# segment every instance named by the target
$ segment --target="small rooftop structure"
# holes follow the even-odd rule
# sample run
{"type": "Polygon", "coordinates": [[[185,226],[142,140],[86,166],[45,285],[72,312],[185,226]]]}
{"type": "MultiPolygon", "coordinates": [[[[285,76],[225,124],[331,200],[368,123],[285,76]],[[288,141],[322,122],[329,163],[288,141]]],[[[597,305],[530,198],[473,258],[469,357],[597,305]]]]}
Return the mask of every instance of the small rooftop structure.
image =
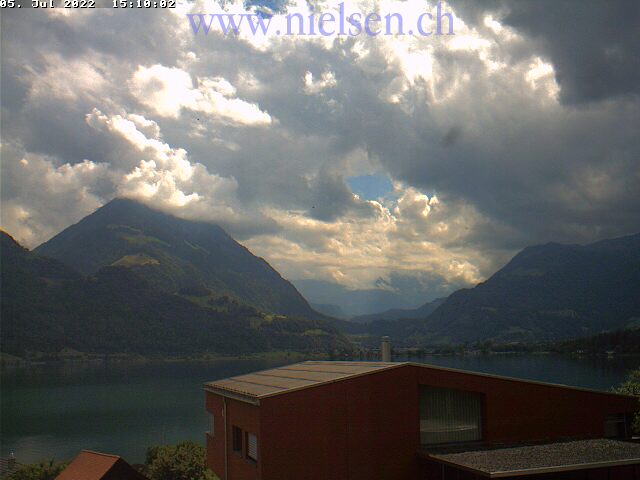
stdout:
{"type": "Polygon", "coordinates": [[[293,391],[369,374],[406,365],[406,363],[380,362],[346,362],[308,361],[300,363],[214,381],[205,384],[206,390],[224,395],[235,394],[244,400],[253,403],[260,399],[293,391]]]}
{"type": "Polygon", "coordinates": [[[554,473],[640,464],[640,444],[602,438],[596,439],[550,443],[546,444],[515,446],[504,448],[481,448],[452,451],[442,450],[423,453],[424,458],[487,478],[500,478],[554,473]]]}
{"type": "Polygon", "coordinates": [[[88,450],[82,450],[62,472],[57,476],[55,480],[146,480],[148,479],[120,457],[116,455],[107,454],[88,450]]]}

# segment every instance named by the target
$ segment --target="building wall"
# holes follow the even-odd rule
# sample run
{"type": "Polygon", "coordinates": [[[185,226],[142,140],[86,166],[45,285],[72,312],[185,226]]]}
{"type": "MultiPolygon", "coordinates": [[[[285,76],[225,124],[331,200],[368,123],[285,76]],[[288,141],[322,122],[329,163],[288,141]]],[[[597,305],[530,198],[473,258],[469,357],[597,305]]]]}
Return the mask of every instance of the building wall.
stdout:
{"type": "Polygon", "coordinates": [[[215,430],[213,437],[207,431],[206,438],[207,460],[208,467],[220,478],[224,480],[224,438],[223,434],[224,430],[223,407],[223,397],[205,392],[205,406],[208,414],[214,414],[215,430]]]}
{"type": "Polygon", "coordinates": [[[262,423],[263,479],[342,480],[400,479],[417,478],[419,466],[416,453],[419,436],[418,429],[418,392],[415,377],[410,369],[398,368],[266,399],[261,402],[262,423]]]}
{"type": "MultiPolygon", "coordinates": [[[[229,480],[256,480],[261,478],[261,449],[260,412],[258,407],[241,401],[227,398],[227,416],[226,420],[227,430],[227,467],[229,480]],[[254,463],[245,457],[246,447],[244,436],[245,431],[255,434],[258,440],[258,462],[254,463]],[[232,444],[232,426],[238,426],[243,431],[243,451],[239,454],[233,451],[232,444]]],[[[224,437],[225,419],[223,415],[223,397],[209,393],[205,393],[207,413],[214,415],[215,431],[213,436],[207,434],[207,465],[220,479],[225,480],[224,469],[225,465],[224,458],[225,454],[224,437]]]]}
{"type": "Polygon", "coordinates": [[[489,442],[513,442],[551,440],[566,438],[594,438],[604,436],[604,421],[607,414],[632,412],[638,409],[637,399],[602,393],[585,391],[483,376],[416,366],[412,366],[419,384],[477,392],[484,395],[483,422],[484,426],[483,439],[489,442]]]}
{"type": "MultiPolygon", "coordinates": [[[[605,414],[637,411],[637,400],[608,394],[595,393],[410,365],[262,399],[258,406],[227,398],[227,424],[229,473],[228,480],[282,480],[286,479],[325,480],[417,479],[424,478],[418,458],[419,436],[418,388],[420,384],[477,392],[483,394],[483,439],[490,442],[515,442],[558,439],[570,437],[603,437],[605,414]],[[233,424],[258,436],[258,461],[256,466],[231,451],[231,428],[233,424]]],[[[208,462],[211,469],[224,480],[224,454],[222,408],[222,397],[207,392],[207,410],[215,414],[216,436],[207,438],[208,462]]]]}

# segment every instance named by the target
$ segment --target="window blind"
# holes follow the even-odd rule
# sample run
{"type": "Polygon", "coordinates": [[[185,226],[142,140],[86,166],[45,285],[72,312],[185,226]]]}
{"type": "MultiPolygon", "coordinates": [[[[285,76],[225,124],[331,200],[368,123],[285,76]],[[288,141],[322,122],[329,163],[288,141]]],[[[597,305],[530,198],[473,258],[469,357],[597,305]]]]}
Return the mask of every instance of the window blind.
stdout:
{"type": "Polygon", "coordinates": [[[251,433],[247,433],[247,457],[255,461],[257,461],[257,439],[256,435],[251,433]]]}
{"type": "Polygon", "coordinates": [[[421,445],[432,444],[466,442],[481,440],[482,431],[481,414],[482,396],[476,393],[460,391],[450,389],[420,386],[420,427],[421,445]]]}

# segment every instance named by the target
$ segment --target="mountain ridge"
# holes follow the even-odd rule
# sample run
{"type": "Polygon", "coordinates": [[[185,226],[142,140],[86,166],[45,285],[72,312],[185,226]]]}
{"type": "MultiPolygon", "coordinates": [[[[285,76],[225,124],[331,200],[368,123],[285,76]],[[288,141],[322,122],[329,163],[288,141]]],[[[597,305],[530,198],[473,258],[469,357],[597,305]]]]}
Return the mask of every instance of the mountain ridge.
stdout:
{"type": "Polygon", "coordinates": [[[311,303],[319,305],[330,305],[340,308],[344,318],[351,318],[355,316],[374,314],[391,309],[409,309],[420,306],[422,300],[412,301],[404,296],[400,292],[382,288],[358,289],[350,289],[340,284],[323,280],[309,279],[295,279],[291,281],[296,287],[311,303]]]}
{"type": "Polygon", "coordinates": [[[428,302],[415,309],[389,309],[382,312],[352,317],[349,321],[356,323],[370,323],[378,321],[389,321],[405,319],[411,319],[422,318],[430,314],[445,301],[447,297],[441,297],[428,302]]]}
{"type": "Polygon", "coordinates": [[[459,290],[451,294],[445,302],[413,328],[411,335],[416,339],[458,343],[491,339],[503,342],[553,340],[596,334],[607,330],[623,328],[640,316],[640,233],[619,238],[602,240],[588,245],[568,245],[552,243],[527,247],[514,256],[512,260],[488,279],[473,288],[459,290]]]}
{"type": "Polygon", "coordinates": [[[306,300],[289,281],[285,279],[263,259],[254,255],[245,247],[234,240],[220,226],[210,223],[184,220],[162,212],[130,199],[116,198],[34,249],[35,253],[57,259],[87,276],[94,275],[100,268],[117,264],[131,269],[162,290],[173,293],[183,288],[206,287],[217,296],[230,296],[266,312],[320,319],[325,317],[313,310],[306,300]]]}
{"type": "Polygon", "coordinates": [[[55,259],[40,256],[21,246],[8,233],[0,232],[2,334],[0,338],[0,352],[29,357],[35,353],[54,353],[66,349],[95,354],[130,354],[174,356],[208,353],[231,355],[278,350],[293,350],[324,353],[350,350],[350,343],[326,322],[265,314],[251,307],[220,297],[217,302],[202,306],[181,296],[156,289],[131,269],[111,266],[103,267],[92,277],[85,277],[55,259]]]}

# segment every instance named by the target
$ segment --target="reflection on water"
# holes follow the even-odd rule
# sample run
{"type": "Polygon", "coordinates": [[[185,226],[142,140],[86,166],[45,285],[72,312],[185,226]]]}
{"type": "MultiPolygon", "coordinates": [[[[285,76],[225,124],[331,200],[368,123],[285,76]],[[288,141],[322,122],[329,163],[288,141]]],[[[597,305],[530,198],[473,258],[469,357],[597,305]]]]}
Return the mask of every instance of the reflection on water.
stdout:
{"type": "Polygon", "coordinates": [[[85,364],[47,365],[24,368],[7,369],[2,372],[1,413],[1,453],[4,457],[13,450],[19,462],[26,463],[53,457],[59,460],[69,460],[83,448],[119,454],[132,462],[143,462],[147,446],[189,439],[203,443],[206,421],[202,386],[204,382],[288,363],[264,360],[231,360],[206,363],[124,364],[85,364]]]}
{"type": "MultiPolygon", "coordinates": [[[[226,360],[208,363],[141,364],[67,364],[5,369],[2,373],[0,448],[3,456],[14,450],[19,462],[27,463],[49,458],[68,460],[84,448],[119,454],[132,462],[143,462],[147,446],[189,439],[203,443],[206,426],[202,386],[204,382],[276,366],[290,362],[269,360],[226,360]]],[[[605,390],[620,383],[631,369],[640,366],[639,357],[591,358],[574,359],[556,356],[492,356],[441,357],[433,356],[412,360],[448,367],[605,390]]]]}

